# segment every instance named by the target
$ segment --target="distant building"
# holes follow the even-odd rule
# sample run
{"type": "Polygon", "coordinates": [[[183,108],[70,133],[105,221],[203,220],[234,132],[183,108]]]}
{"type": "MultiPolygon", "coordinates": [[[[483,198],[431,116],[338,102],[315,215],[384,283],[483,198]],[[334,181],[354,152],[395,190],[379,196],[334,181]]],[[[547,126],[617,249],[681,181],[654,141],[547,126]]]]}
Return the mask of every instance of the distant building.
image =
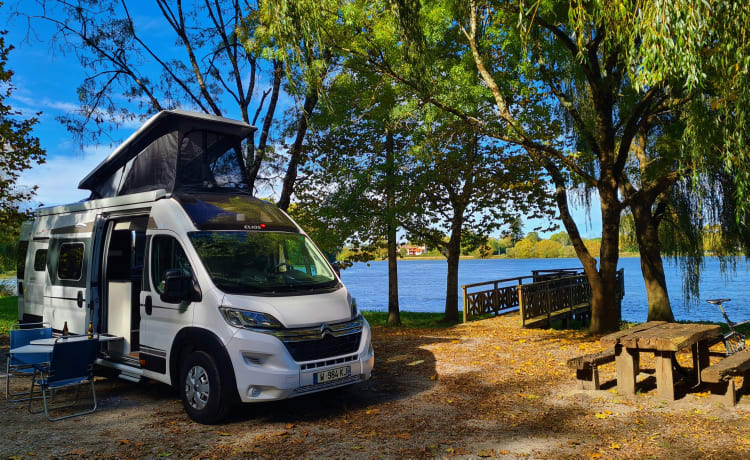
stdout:
{"type": "Polygon", "coordinates": [[[425,245],[417,246],[419,245],[411,245],[407,243],[407,244],[402,245],[402,249],[406,249],[406,254],[409,256],[418,256],[423,255],[427,251],[425,245]]]}

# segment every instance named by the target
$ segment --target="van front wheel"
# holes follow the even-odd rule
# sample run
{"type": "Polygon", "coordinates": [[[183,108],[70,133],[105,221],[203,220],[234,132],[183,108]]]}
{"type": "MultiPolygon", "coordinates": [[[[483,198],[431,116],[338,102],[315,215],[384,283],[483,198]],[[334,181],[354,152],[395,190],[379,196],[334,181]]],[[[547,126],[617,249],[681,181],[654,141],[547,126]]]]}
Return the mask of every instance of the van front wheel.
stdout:
{"type": "Polygon", "coordinates": [[[226,416],[231,406],[226,395],[225,387],[226,382],[222,381],[220,373],[213,357],[204,351],[195,351],[188,355],[183,361],[180,374],[180,392],[184,408],[190,418],[199,423],[206,424],[213,424],[222,421],[226,416]]]}

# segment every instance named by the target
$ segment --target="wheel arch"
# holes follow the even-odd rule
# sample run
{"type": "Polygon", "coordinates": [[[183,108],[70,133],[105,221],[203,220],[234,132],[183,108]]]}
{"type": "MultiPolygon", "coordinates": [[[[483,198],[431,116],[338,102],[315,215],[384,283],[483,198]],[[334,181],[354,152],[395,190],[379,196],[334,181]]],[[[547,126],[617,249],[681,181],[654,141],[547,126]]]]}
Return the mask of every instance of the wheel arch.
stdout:
{"type": "Polygon", "coordinates": [[[178,388],[180,369],[180,364],[185,354],[195,351],[201,350],[207,352],[215,359],[220,372],[230,387],[237,391],[235,375],[231,360],[225,346],[215,334],[209,330],[197,327],[187,327],[180,330],[174,340],[170,352],[169,372],[171,384],[174,388],[178,388]]]}

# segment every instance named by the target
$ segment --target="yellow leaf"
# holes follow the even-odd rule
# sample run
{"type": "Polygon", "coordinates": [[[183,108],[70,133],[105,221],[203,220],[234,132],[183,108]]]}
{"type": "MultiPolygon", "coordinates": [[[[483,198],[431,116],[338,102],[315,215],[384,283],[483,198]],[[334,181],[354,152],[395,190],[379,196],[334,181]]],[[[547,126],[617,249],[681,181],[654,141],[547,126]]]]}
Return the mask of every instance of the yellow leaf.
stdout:
{"type": "Polygon", "coordinates": [[[620,449],[621,447],[618,443],[612,442],[609,447],[612,449],[620,449]]]}
{"type": "Polygon", "coordinates": [[[381,411],[378,409],[369,409],[364,412],[368,415],[376,415],[381,411]]]}
{"type": "Polygon", "coordinates": [[[607,418],[607,415],[602,413],[596,413],[595,416],[599,419],[603,419],[607,418]]]}
{"type": "Polygon", "coordinates": [[[407,366],[412,366],[417,365],[425,362],[423,361],[425,360],[417,360],[407,364],[407,366]]]}

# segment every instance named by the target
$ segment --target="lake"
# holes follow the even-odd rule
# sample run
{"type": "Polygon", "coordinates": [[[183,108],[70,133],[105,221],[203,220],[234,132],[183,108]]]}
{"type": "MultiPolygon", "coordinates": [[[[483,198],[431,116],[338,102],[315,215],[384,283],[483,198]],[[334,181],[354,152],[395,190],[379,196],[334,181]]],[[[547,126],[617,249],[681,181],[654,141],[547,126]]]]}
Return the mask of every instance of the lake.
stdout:
{"type": "MultiPolygon", "coordinates": [[[[723,321],[717,307],[706,303],[705,299],[722,297],[734,299],[726,305],[730,319],[737,321],[750,318],[750,299],[745,299],[743,294],[750,293],[750,267],[743,261],[738,263],[734,274],[727,277],[721,273],[718,258],[707,258],[700,285],[700,302],[687,304],[682,296],[682,277],[679,265],[665,260],[665,272],[673,311],[677,320],[723,321]]],[[[411,260],[398,261],[400,308],[404,311],[427,312],[444,312],[447,266],[446,260],[411,260]]],[[[581,267],[579,259],[511,259],[461,260],[459,268],[459,286],[484,281],[530,275],[532,270],[581,267]]],[[[387,261],[358,263],[342,272],[342,278],[362,310],[387,310],[387,261]]],[[[625,295],[622,305],[622,315],[625,320],[639,322],[647,321],[648,305],[646,293],[640,269],[640,258],[621,258],[618,265],[625,270],[625,295]]]]}
{"type": "MultiPolygon", "coordinates": [[[[718,259],[707,257],[700,285],[700,302],[687,304],[683,298],[681,270],[678,265],[665,260],[665,270],[673,311],[677,320],[712,321],[724,321],[715,306],[706,303],[705,299],[722,297],[734,299],[726,305],[730,319],[738,321],[750,318],[750,303],[743,295],[750,292],[750,267],[744,262],[738,263],[734,275],[726,276],[721,273],[718,259]]],[[[420,312],[444,312],[447,265],[445,260],[412,260],[398,261],[400,310],[420,312]]],[[[532,270],[581,267],[578,259],[511,259],[461,260],[459,268],[459,286],[484,281],[530,275],[532,270]]],[[[387,310],[387,261],[358,263],[342,272],[342,278],[362,310],[387,310]]],[[[619,266],[625,269],[625,295],[622,306],[622,319],[638,322],[647,321],[647,297],[640,269],[640,258],[620,258],[619,266]]],[[[0,280],[14,287],[15,279],[0,280]]],[[[459,290],[459,303],[462,294],[459,290]]]]}

